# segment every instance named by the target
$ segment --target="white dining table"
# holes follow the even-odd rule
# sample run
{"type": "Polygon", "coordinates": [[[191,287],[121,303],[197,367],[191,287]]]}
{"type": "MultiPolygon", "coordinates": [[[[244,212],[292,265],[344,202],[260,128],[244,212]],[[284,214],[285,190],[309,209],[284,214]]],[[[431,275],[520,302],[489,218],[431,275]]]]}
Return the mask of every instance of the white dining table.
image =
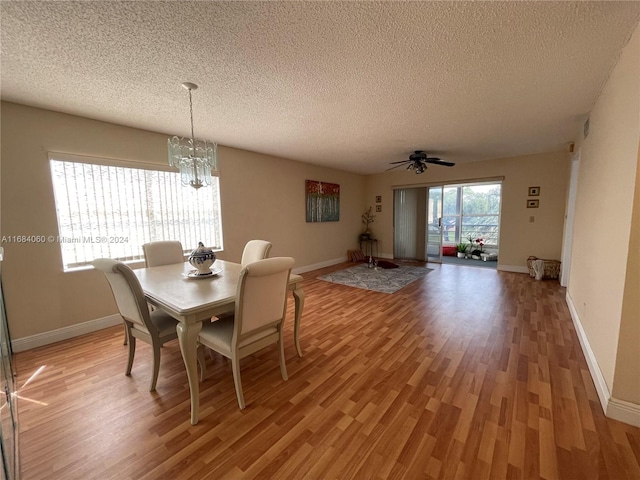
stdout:
{"type": "MultiPolygon", "coordinates": [[[[238,278],[242,268],[240,264],[216,259],[211,269],[220,273],[204,278],[190,278],[186,275],[194,270],[189,263],[143,268],[134,270],[143,290],[148,303],[166,312],[178,321],[177,332],[181,351],[186,369],[190,391],[191,407],[191,425],[197,424],[199,413],[199,380],[197,372],[197,338],[202,327],[202,322],[208,321],[214,316],[232,312],[234,308],[238,278]]],[[[294,340],[297,353],[302,358],[302,352],[299,340],[300,323],[304,302],[304,292],[302,288],[303,277],[291,273],[288,287],[293,293],[295,304],[294,327],[294,340]]]]}

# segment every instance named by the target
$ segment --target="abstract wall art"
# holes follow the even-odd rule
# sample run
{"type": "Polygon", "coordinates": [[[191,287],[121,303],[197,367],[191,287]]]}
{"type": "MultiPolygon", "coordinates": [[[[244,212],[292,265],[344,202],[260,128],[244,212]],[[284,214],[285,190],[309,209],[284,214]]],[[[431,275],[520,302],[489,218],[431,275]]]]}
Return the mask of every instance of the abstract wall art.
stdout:
{"type": "Polygon", "coordinates": [[[312,180],[305,180],[306,202],[306,222],[324,222],[339,221],[340,217],[340,185],[336,184],[312,180]]]}

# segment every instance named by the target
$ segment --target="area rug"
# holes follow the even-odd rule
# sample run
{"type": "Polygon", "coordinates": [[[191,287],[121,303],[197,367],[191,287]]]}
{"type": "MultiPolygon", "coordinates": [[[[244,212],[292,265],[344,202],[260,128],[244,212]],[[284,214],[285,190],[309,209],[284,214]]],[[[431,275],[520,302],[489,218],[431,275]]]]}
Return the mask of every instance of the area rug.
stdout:
{"type": "Polygon", "coordinates": [[[432,270],[424,267],[405,266],[401,266],[391,269],[375,269],[369,268],[365,263],[357,266],[342,270],[318,277],[320,280],[383,293],[394,293],[412,282],[424,276],[432,270]]]}

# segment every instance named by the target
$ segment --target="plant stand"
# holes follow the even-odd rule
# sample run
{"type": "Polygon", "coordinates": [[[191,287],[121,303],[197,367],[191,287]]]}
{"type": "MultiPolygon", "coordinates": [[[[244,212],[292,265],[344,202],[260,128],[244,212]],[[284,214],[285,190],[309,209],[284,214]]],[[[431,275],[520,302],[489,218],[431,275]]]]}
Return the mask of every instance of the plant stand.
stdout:
{"type": "Polygon", "coordinates": [[[378,246],[377,239],[372,238],[362,239],[361,237],[359,244],[361,249],[366,257],[378,257],[378,246]],[[374,247],[375,249],[375,255],[374,252],[374,247]]]}

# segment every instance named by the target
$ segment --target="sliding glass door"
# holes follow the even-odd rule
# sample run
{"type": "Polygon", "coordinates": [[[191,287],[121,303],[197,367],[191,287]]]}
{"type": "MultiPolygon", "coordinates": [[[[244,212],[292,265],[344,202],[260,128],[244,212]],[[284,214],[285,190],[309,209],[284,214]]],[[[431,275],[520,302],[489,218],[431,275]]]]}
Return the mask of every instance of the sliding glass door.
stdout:
{"type": "Polygon", "coordinates": [[[426,258],[428,262],[438,263],[442,263],[442,234],[443,194],[443,186],[428,187],[427,208],[427,224],[426,247],[426,258]]]}
{"type": "Polygon", "coordinates": [[[460,184],[439,185],[426,187],[402,188],[394,190],[394,258],[423,260],[436,263],[442,263],[443,247],[447,247],[447,254],[451,254],[451,246],[455,248],[457,244],[468,244],[470,238],[475,248],[476,240],[482,239],[485,251],[498,254],[501,199],[501,181],[460,184]]]}
{"type": "Polygon", "coordinates": [[[443,207],[443,223],[444,227],[443,236],[443,246],[452,246],[458,243],[469,243],[469,238],[473,243],[477,237],[484,240],[484,245],[488,248],[497,251],[499,244],[499,224],[501,200],[501,183],[497,182],[454,185],[444,186],[443,207]]]}

